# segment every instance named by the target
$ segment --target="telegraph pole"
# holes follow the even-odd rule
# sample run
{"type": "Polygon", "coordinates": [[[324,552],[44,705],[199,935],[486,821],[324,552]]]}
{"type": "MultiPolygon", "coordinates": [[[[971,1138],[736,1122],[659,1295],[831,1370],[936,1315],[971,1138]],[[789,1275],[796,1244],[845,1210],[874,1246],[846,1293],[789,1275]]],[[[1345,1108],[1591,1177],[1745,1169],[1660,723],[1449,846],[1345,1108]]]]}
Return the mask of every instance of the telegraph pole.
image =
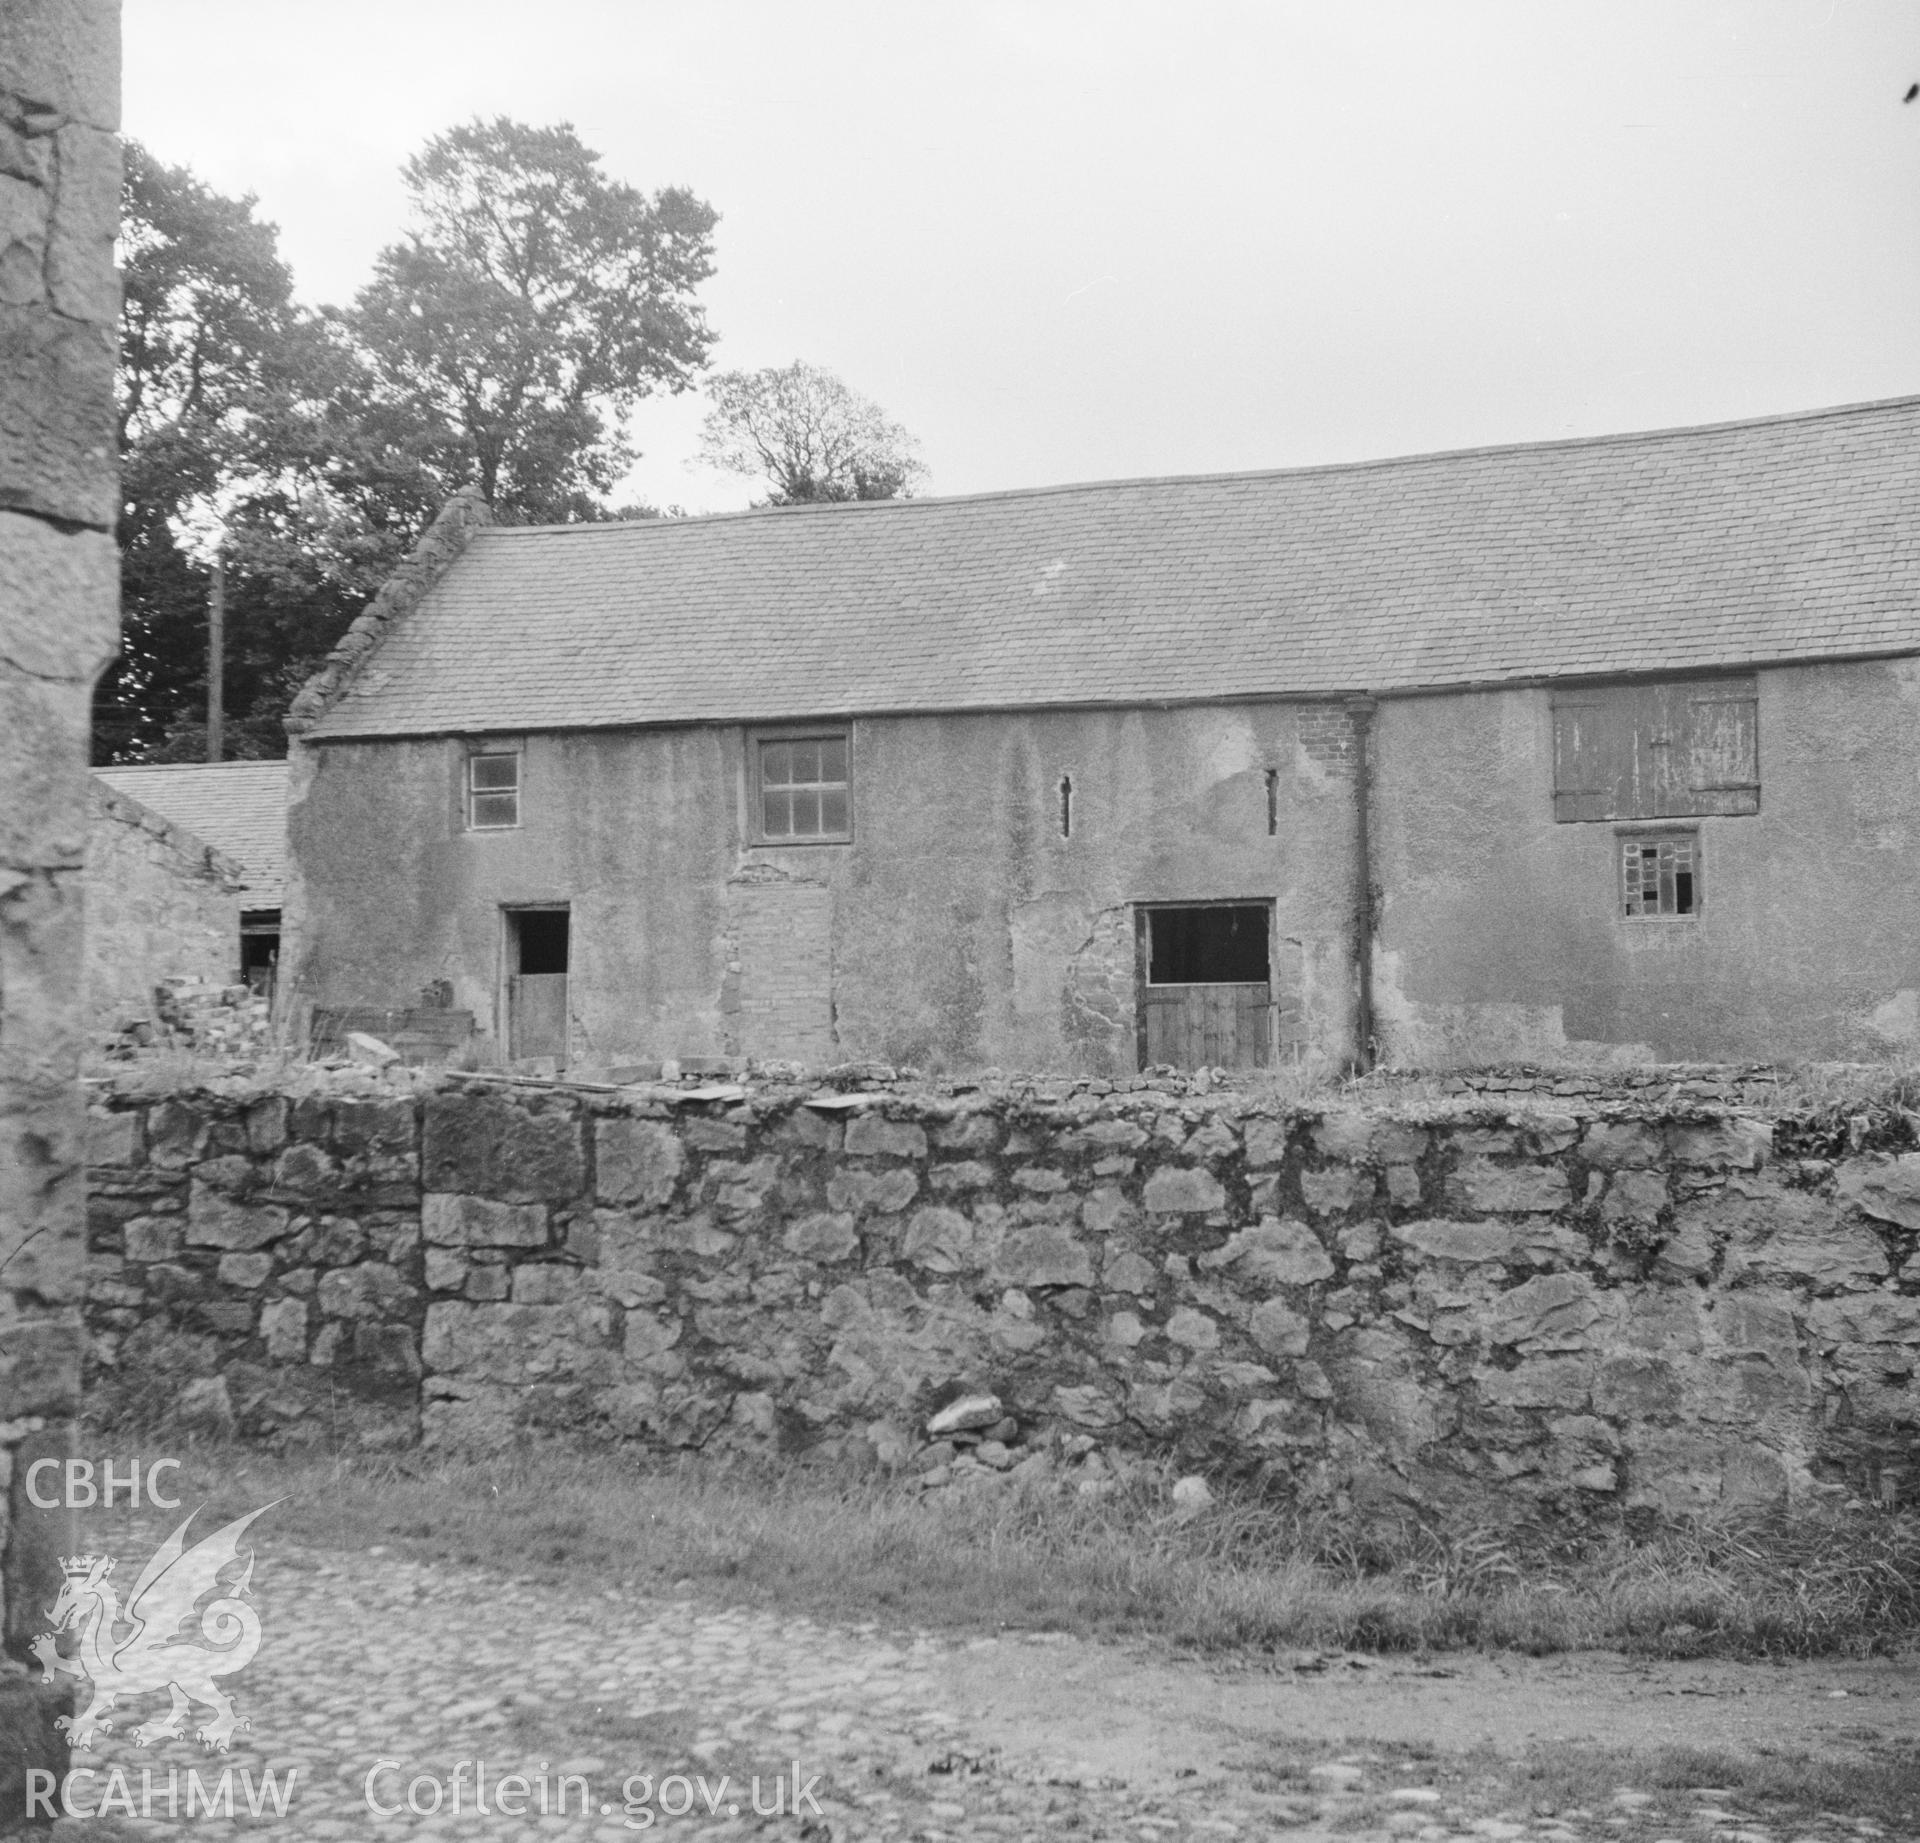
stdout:
{"type": "Polygon", "coordinates": [[[218,763],[223,759],[224,729],[223,691],[224,655],[224,559],[222,550],[216,549],[213,557],[209,604],[207,733],[206,758],[209,763],[218,763]]]}

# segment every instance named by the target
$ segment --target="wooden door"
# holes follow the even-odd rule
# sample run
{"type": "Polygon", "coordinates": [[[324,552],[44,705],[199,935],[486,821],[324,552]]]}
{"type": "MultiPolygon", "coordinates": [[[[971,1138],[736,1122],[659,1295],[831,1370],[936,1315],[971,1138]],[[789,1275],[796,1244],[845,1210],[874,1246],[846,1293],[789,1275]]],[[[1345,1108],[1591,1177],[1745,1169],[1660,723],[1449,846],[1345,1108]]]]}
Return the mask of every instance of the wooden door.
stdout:
{"type": "Polygon", "coordinates": [[[1145,1060],[1148,1066],[1243,1068],[1266,1066],[1272,1062],[1273,1008],[1269,984],[1261,983],[1146,986],[1144,990],[1145,1020],[1145,1060]]]}
{"type": "Polygon", "coordinates": [[[568,975],[564,973],[512,974],[508,980],[509,1054],[512,1059],[550,1057],[563,1066],[566,1060],[568,975]]]}

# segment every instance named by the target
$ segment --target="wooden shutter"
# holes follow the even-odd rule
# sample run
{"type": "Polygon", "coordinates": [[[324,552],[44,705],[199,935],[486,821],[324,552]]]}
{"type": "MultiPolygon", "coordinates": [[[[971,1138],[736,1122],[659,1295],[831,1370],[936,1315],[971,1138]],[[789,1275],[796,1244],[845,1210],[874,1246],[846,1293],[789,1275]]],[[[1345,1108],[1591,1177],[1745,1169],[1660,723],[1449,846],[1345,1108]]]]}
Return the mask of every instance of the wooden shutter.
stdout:
{"type": "Polygon", "coordinates": [[[1598,821],[1616,817],[1623,804],[1630,801],[1633,775],[1633,716],[1615,690],[1557,694],[1553,701],[1554,731],[1554,812],[1556,821],[1598,821]]]}
{"type": "Polygon", "coordinates": [[[1608,687],[1556,694],[1554,698],[1554,814],[1557,822],[1574,822],[1748,814],[1758,811],[1757,684],[1748,677],[1608,687]]]}
{"type": "Polygon", "coordinates": [[[1758,811],[1757,682],[1750,677],[1688,687],[1685,770],[1687,792],[1692,803],[1683,810],[1692,814],[1750,814],[1758,811]]]}

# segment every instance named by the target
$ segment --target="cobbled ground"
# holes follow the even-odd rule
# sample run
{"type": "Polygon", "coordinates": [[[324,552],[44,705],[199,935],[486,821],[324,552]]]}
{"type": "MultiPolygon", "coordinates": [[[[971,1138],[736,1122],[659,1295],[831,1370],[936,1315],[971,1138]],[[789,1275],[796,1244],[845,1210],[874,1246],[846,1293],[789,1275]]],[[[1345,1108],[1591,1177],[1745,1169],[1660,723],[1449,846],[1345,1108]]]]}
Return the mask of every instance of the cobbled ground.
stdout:
{"type": "MultiPolygon", "coordinates": [[[[264,1556],[253,1588],[266,1636],[257,1658],[229,1683],[247,1727],[227,1754],[210,1754],[187,1737],[138,1750],[128,1733],[163,1704],[140,1702],[77,1763],[96,1770],[75,1792],[82,1809],[102,1803],[126,1836],[188,1827],[183,1811],[189,1770],[210,1786],[231,1767],[235,1817],[194,1811],[194,1837],[262,1830],[277,1839],[472,1839],[477,1843],[556,1838],[798,1838],[810,1843],[978,1838],[1303,1839],[1581,1843],[1604,1838],[1685,1843],[1830,1843],[1889,1835],[1871,1822],[1830,1816],[1790,1829],[1768,1828],[1735,1800],[1707,1793],[1654,1795],[1623,1785],[1595,1809],[1537,1813],[1478,1756],[1471,1774],[1446,1750],[1352,1746],[1301,1733],[1262,1744],[1259,1713],[1179,1765],[1180,1745],[1134,1747],[1126,1735],[1152,1719],[1121,1687],[1137,1660],[1126,1648],[1052,1635],[967,1637],[828,1623],[765,1608],[724,1608],[582,1580],[577,1591],[445,1563],[305,1550],[283,1541],[264,1556]],[[1100,1731],[1102,1684],[1113,1685],[1111,1742],[1089,1759],[1059,1745],[1100,1731]],[[267,1770],[293,1789],[284,1812],[247,1810],[267,1770]],[[111,1767],[121,1767],[135,1821],[112,1798],[111,1767]],[[550,1806],[565,1777],[566,1809],[539,1814],[543,1773],[550,1806]],[[170,1821],[164,1791],[172,1771],[181,1803],[170,1821]],[[1048,1685],[1058,1684],[1059,1723],[1049,1721],[1048,1685]],[[1020,1690],[996,1707],[995,1681],[1020,1690]],[[988,1701],[953,1707],[954,1690],[988,1701]],[[153,1789],[141,1820],[143,1770],[153,1789]]],[[[1156,1683],[1188,1673],[1216,1703],[1237,1704],[1230,1676],[1162,1658],[1156,1683]]],[[[59,1833],[100,1838],[107,1826],[67,1820],[59,1833]]]]}

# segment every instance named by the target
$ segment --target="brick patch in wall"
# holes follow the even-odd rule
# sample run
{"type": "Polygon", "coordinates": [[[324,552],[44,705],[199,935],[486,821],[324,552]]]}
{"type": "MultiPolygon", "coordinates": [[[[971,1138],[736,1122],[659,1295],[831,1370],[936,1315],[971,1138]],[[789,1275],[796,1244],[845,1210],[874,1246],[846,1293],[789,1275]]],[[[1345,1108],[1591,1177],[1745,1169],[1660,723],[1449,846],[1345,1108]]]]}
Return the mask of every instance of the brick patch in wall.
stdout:
{"type": "Polygon", "coordinates": [[[833,1060],[831,891],[819,885],[789,882],[735,883],[728,887],[728,901],[734,951],[737,964],[734,1032],[744,1054],[767,1060],[780,1059],[816,1065],[833,1060]]]}

